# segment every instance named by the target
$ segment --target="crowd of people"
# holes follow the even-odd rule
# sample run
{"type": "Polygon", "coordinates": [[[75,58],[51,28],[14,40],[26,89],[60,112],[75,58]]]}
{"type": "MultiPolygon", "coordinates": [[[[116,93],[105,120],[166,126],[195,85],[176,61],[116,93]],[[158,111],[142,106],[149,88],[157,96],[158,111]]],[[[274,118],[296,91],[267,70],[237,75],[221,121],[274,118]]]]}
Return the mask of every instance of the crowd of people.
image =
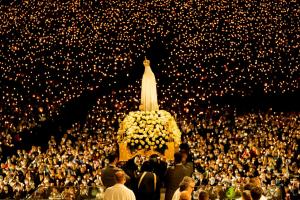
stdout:
{"type": "Polygon", "coordinates": [[[41,147],[32,146],[32,149],[28,152],[24,150],[18,150],[17,154],[7,159],[6,163],[1,163],[1,174],[2,178],[0,184],[1,187],[0,198],[23,198],[34,191],[38,187],[46,189],[51,186],[66,187],[65,195],[75,192],[69,186],[85,187],[90,186],[102,186],[100,177],[102,167],[105,161],[106,152],[116,151],[115,146],[108,146],[103,137],[99,134],[90,135],[90,134],[84,131],[79,131],[75,126],[69,131],[58,141],[53,136],[48,143],[48,148],[46,152],[42,152],[41,147]],[[6,188],[8,188],[8,193],[4,192],[6,188]]]}
{"type": "MultiPolygon", "coordinates": [[[[237,1],[177,1],[171,0],[139,1],[133,0],[123,1],[119,0],[107,1],[58,1],[32,0],[30,1],[14,1],[10,4],[1,4],[0,28],[1,68],[1,99],[0,103],[1,117],[1,134],[12,134],[12,139],[5,138],[1,145],[13,145],[18,142],[14,139],[16,134],[36,126],[42,121],[59,115],[63,106],[86,91],[94,91],[104,84],[112,87],[112,92],[102,99],[106,105],[113,100],[121,113],[138,108],[140,78],[134,72],[143,70],[142,61],[146,55],[150,58],[158,83],[159,106],[183,116],[186,110],[193,111],[199,101],[206,101],[215,96],[235,95],[242,96],[253,95],[259,87],[267,94],[282,94],[296,91],[299,87],[297,76],[299,69],[299,43],[297,42],[299,22],[299,12],[296,1],[237,1]],[[127,81],[121,90],[118,74],[122,74],[127,81]],[[119,99],[111,99],[115,92],[119,99]]],[[[101,106],[103,114],[107,108],[101,106]]]]}
{"type": "Polygon", "coordinates": [[[251,178],[256,177],[261,181],[260,186],[264,195],[271,199],[299,199],[299,142],[300,130],[299,113],[275,113],[270,111],[265,113],[253,113],[235,116],[232,118],[223,114],[206,116],[199,115],[196,124],[186,124],[183,140],[185,152],[180,152],[185,155],[182,163],[187,163],[187,159],[193,165],[193,169],[186,174],[176,173],[176,178],[166,176],[166,170],[181,162],[175,159],[175,163],[156,157],[150,158],[165,164],[159,167],[141,166],[148,159],[141,156],[125,162],[115,162],[116,160],[110,158],[110,152],[118,152],[116,132],[101,133],[101,129],[90,131],[84,126],[76,124],[60,139],[53,137],[49,140],[47,149],[44,153],[40,147],[34,146],[30,151],[18,150],[17,154],[8,158],[6,162],[1,163],[0,176],[0,198],[13,198],[24,197],[30,194],[39,187],[35,194],[50,195],[76,195],[82,198],[92,195],[102,197],[105,186],[112,186],[102,176],[106,173],[102,170],[113,162],[117,166],[123,169],[131,178],[129,188],[134,189],[138,183],[135,179],[145,170],[156,173],[161,184],[157,184],[168,188],[171,183],[175,184],[168,198],[172,196],[184,175],[193,177],[197,189],[192,196],[197,196],[199,191],[207,191],[211,199],[224,199],[225,192],[229,187],[233,187],[235,191],[241,191],[245,184],[249,182],[251,178]],[[175,178],[180,179],[175,182],[175,178]],[[85,191],[81,195],[80,191],[85,191]]]}
{"type": "MultiPolygon", "coordinates": [[[[117,151],[116,134],[120,122],[129,111],[138,110],[142,72],[142,61],[146,54],[151,61],[151,66],[157,78],[159,108],[167,110],[175,116],[183,133],[183,143],[188,144],[194,170],[192,176],[196,186],[193,196],[207,196],[211,199],[223,198],[230,186],[241,196],[251,194],[253,186],[243,192],[246,183],[251,182],[251,177],[259,177],[264,195],[272,199],[299,199],[299,113],[252,112],[238,116],[231,107],[203,108],[203,103],[209,102],[211,98],[229,95],[240,96],[250,96],[262,91],[265,95],[293,93],[299,90],[299,50],[298,33],[300,11],[296,1],[238,0],[204,1],[144,0],[79,1],[31,0],[27,1],[13,1],[9,4],[0,3],[0,49],[2,58],[0,62],[0,198],[24,198],[40,188],[35,194],[47,195],[54,198],[79,196],[83,198],[92,196],[101,198],[105,187],[102,178],[102,170],[109,164],[108,153],[117,151]],[[25,137],[24,132],[40,125],[43,121],[53,119],[59,115],[65,104],[79,97],[84,93],[96,91],[101,94],[104,87],[111,89],[107,94],[100,96],[88,115],[84,124],[76,123],[61,137],[51,137],[46,150],[34,145],[30,151],[17,148],[25,137]],[[13,147],[18,152],[4,159],[2,152],[13,147]]],[[[139,178],[143,171],[137,162],[137,172],[131,173],[126,168],[131,162],[117,164],[131,177],[139,178]]],[[[164,187],[168,187],[164,182],[165,176],[158,172],[156,174],[164,187]]],[[[130,187],[138,198],[137,182],[130,187]]],[[[124,181],[123,174],[119,172],[120,183],[124,181]]],[[[172,189],[178,189],[181,180],[172,189]]],[[[169,168],[175,163],[166,163],[169,168]]]]}
{"type": "Polygon", "coordinates": [[[206,181],[212,185],[223,185],[230,182],[238,186],[246,177],[260,177],[264,191],[269,193],[268,195],[275,199],[279,194],[275,192],[280,186],[282,191],[287,191],[294,186],[294,181],[298,180],[299,170],[299,113],[280,113],[276,114],[266,113],[251,113],[240,116],[236,116],[233,123],[228,119],[224,119],[222,115],[218,120],[199,120],[192,132],[188,136],[187,140],[191,147],[195,160],[196,168],[202,183],[206,181]]]}

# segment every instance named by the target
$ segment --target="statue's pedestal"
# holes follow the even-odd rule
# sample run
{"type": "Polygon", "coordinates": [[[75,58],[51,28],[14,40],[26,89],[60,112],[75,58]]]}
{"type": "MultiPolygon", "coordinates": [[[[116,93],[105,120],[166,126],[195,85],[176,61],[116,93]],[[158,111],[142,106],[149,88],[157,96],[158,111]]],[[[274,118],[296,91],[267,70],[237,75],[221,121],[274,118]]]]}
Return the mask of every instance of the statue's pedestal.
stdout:
{"type": "Polygon", "coordinates": [[[150,157],[151,155],[156,154],[163,158],[164,158],[167,160],[174,160],[174,154],[178,147],[176,148],[174,142],[168,142],[167,144],[168,148],[165,150],[164,154],[162,154],[154,150],[147,150],[143,149],[132,152],[128,149],[127,144],[126,142],[122,143],[119,143],[119,160],[122,161],[126,161],[136,156],[137,155],[141,155],[146,157],[150,157]]]}

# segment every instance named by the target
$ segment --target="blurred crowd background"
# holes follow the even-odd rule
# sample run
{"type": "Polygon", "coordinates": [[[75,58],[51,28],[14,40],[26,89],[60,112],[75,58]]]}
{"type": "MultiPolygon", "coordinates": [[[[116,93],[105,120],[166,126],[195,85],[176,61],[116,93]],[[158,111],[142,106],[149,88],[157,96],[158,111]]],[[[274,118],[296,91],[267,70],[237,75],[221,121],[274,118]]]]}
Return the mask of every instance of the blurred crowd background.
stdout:
{"type": "Polygon", "coordinates": [[[116,150],[116,133],[119,123],[129,111],[138,110],[143,69],[142,61],[147,55],[157,80],[159,106],[174,115],[183,133],[183,142],[189,144],[195,167],[195,177],[208,180],[201,185],[224,185],[223,180],[228,179],[230,184],[241,183],[244,177],[260,176],[266,193],[275,184],[285,196],[295,196],[299,190],[299,124],[299,64],[300,10],[297,1],[237,0],[230,1],[198,0],[177,1],[171,0],[113,0],[109,1],[101,0],[29,0],[19,1],[8,0],[0,2],[0,163],[0,197],[24,197],[41,185],[70,186],[78,179],[76,187],[99,186],[100,169],[105,166],[106,153],[116,150]]]}

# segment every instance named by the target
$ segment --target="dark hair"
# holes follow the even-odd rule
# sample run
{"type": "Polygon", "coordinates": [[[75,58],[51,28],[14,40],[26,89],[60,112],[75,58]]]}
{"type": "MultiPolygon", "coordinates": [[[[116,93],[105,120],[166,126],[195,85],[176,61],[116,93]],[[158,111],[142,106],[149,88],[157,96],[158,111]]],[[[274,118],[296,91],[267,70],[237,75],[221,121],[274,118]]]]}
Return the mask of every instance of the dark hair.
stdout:
{"type": "Polygon", "coordinates": [[[251,190],[254,186],[254,185],[250,183],[246,183],[248,184],[244,185],[244,190],[251,190]]]}
{"type": "Polygon", "coordinates": [[[107,157],[107,158],[109,162],[109,163],[113,163],[118,157],[118,155],[114,152],[110,153],[107,157]]]}
{"type": "Polygon", "coordinates": [[[143,172],[147,171],[150,172],[154,169],[153,168],[150,162],[150,161],[146,161],[142,164],[141,169],[141,171],[143,172]]]}
{"type": "Polygon", "coordinates": [[[160,156],[157,154],[151,154],[150,159],[156,158],[160,156]]]}
{"type": "Polygon", "coordinates": [[[251,196],[253,200],[259,200],[261,198],[262,194],[262,189],[259,187],[252,187],[250,191],[251,192],[251,196]]]}
{"type": "Polygon", "coordinates": [[[199,195],[199,200],[205,200],[209,198],[209,194],[205,191],[201,191],[199,195]]]}
{"type": "Polygon", "coordinates": [[[174,155],[174,160],[175,164],[181,163],[182,161],[182,154],[180,152],[176,152],[174,155]]]}
{"type": "Polygon", "coordinates": [[[182,145],[181,143],[179,147],[181,151],[183,150],[187,152],[189,152],[190,148],[188,144],[186,143],[182,143],[182,145]]]}
{"type": "Polygon", "coordinates": [[[250,191],[249,190],[245,190],[242,192],[242,196],[243,200],[252,200],[250,191]]]}

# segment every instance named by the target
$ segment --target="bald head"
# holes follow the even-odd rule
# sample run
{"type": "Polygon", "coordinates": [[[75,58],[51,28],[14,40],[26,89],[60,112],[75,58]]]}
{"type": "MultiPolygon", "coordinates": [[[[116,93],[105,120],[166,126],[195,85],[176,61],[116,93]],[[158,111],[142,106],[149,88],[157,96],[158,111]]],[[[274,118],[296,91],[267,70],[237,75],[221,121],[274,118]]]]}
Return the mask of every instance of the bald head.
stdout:
{"type": "Polygon", "coordinates": [[[124,171],[120,170],[116,172],[115,175],[115,176],[117,183],[122,184],[124,184],[126,181],[126,177],[124,171]]]}

